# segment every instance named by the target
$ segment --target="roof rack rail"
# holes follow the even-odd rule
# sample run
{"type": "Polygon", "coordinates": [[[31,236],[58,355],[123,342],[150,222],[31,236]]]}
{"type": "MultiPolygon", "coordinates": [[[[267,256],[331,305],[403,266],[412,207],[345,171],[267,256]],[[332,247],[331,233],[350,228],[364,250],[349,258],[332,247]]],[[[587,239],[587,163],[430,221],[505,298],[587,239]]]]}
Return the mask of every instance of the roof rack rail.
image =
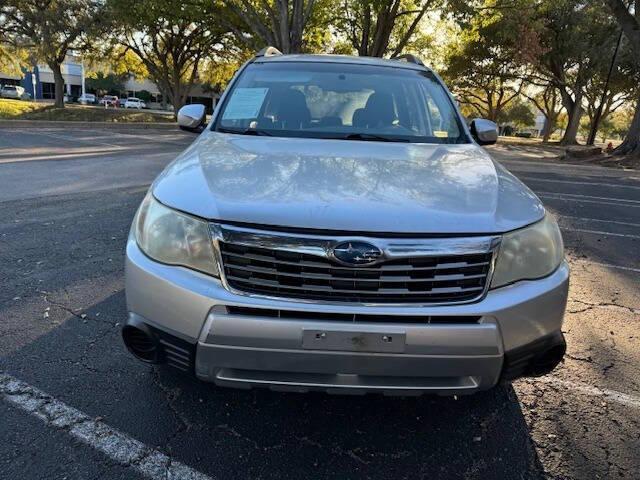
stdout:
{"type": "Polygon", "coordinates": [[[281,55],[283,53],[276,48],[272,46],[268,46],[261,49],[258,53],[257,51],[256,57],[265,57],[281,55]]]}
{"type": "Polygon", "coordinates": [[[412,54],[404,54],[394,58],[396,60],[409,62],[407,63],[413,63],[421,66],[425,66],[422,60],[418,57],[412,54]]]}

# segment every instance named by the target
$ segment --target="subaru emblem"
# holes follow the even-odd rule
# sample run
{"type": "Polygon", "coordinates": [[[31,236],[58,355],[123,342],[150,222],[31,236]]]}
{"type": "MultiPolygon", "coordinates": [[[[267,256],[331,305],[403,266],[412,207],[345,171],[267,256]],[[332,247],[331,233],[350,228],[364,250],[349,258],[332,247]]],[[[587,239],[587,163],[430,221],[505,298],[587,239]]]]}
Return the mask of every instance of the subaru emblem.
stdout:
{"type": "Polygon", "coordinates": [[[369,243],[360,241],[346,241],[340,243],[334,247],[331,253],[333,258],[344,265],[357,266],[371,265],[377,263],[383,256],[381,249],[369,243]]]}

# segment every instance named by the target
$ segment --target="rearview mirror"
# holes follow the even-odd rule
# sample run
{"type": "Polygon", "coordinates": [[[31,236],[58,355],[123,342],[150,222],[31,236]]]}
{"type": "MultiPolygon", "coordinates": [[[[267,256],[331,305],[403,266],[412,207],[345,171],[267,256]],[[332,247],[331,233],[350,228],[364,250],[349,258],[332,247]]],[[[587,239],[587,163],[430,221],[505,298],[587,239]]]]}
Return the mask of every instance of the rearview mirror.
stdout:
{"type": "Polygon", "coordinates": [[[206,115],[205,106],[201,104],[191,104],[183,106],[179,111],[177,120],[179,127],[184,130],[196,132],[201,131],[205,123],[205,117],[206,115]]]}
{"type": "Polygon", "coordinates": [[[470,130],[472,135],[478,144],[483,145],[487,145],[496,144],[498,137],[498,127],[493,121],[477,118],[470,123],[470,130]]]}

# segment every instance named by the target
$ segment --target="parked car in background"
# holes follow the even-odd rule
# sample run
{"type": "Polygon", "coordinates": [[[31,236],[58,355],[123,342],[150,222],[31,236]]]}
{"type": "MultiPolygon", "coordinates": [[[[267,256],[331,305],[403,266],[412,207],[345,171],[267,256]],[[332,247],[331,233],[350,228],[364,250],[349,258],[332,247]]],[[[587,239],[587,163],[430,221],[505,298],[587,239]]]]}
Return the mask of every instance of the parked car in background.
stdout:
{"type": "Polygon", "coordinates": [[[127,100],[127,98],[119,98],[118,101],[118,107],[123,108],[124,108],[127,100]]]}
{"type": "Polygon", "coordinates": [[[514,135],[515,137],[526,138],[530,138],[533,136],[532,132],[528,131],[516,131],[514,135]]]}
{"type": "Polygon", "coordinates": [[[146,103],[142,100],[138,98],[134,97],[128,97],[124,105],[125,108],[135,108],[139,109],[146,108],[146,103]]]}
{"type": "Polygon", "coordinates": [[[0,90],[0,97],[4,98],[17,99],[21,99],[25,98],[25,91],[24,87],[13,85],[4,85],[0,90]]]}
{"type": "Polygon", "coordinates": [[[129,315],[122,334],[128,349],[143,361],[167,364],[219,385],[308,391],[460,394],[484,390],[514,378],[547,374],[562,360],[566,347],[562,326],[570,279],[559,226],[535,194],[480,147],[497,142],[497,125],[485,119],[472,119],[468,128],[442,80],[414,56],[391,60],[333,55],[284,55],[270,47],[245,64],[227,90],[207,127],[205,105],[187,104],[178,113],[179,127],[202,133],[152,184],[136,215],[126,249],[126,298],[129,315]]]}
{"type": "Polygon", "coordinates": [[[106,107],[116,107],[116,109],[119,105],[118,101],[119,101],[118,97],[117,96],[109,95],[105,95],[99,102],[101,106],[102,105],[106,107]]]}
{"type": "Polygon", "coordinates": [[[80,103],[86,105],[91,104],[95,104],[96,102],[96,97],[94,94],[86,93],[78,97],[78,103],[80,103]]]}

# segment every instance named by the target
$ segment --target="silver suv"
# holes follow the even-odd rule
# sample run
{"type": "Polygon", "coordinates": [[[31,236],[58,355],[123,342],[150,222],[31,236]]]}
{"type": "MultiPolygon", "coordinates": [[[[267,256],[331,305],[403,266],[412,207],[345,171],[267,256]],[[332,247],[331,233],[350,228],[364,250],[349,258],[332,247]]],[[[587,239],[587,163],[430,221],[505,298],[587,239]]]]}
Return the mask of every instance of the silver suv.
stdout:
{"type": "Polygon", "coordinates": [[[127,348],[142,361],[167,364],[219,385],[305,391],[462,394],[475,392],[524,375],[543,375],[561,361],[566,348],[561,329],[567,298],[569,273],[558,226],[536,196],[479,146],[497,141],[495,124],[477,118],[467,126],[441,79],[412,55],[394,60],[328,55],[284,55],[269,47],[239,69],[205,127],[203,105],[188,105],[179,112],[179,126],[202,133],[154,182],[135,216],[126,251],[126,290],[129,315],[122,334],[127,348]]]}

